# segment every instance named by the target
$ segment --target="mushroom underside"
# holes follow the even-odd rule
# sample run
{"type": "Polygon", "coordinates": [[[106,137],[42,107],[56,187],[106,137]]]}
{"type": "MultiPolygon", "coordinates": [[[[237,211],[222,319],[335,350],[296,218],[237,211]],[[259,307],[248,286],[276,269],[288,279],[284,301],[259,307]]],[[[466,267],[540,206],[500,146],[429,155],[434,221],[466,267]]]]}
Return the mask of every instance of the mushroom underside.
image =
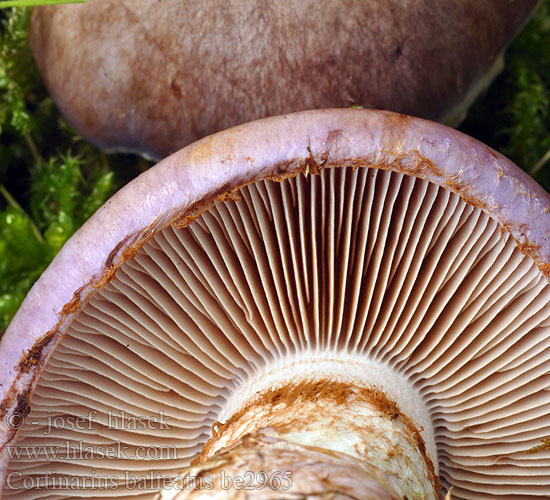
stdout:
{"type": "Polygon", "coordinates": [[[214,205],[185,226],[170,225],[154,234],[80,310],[45,366],[30,401],[31,409],[12,449],[4,490],[5,497],[22,499],[109,498],[157,498],[160,483],[153,478],[177,478],[201,450],[215,426],[229,418],[240,396],[275,367],[282,373],[291,365],[308,365],[307,377],[339,380],[347,374],[326,369],[329,363],[362,368],[354,376],[387,392],[418,424],[445,489],[453,485],[453,499],[520,499],[548,497],[550,452],[533,453],[549,433],[550,286],[532,258],[523,254],[511,235],[485,212],[445,188],[405,174],[366,167],[330,167],[316,175],[306,172],[281,181],[261,180],[244,186],[228,200],[214,205]],[[401,380],[402,386],[391,388],[381,371],[401,380]]]}

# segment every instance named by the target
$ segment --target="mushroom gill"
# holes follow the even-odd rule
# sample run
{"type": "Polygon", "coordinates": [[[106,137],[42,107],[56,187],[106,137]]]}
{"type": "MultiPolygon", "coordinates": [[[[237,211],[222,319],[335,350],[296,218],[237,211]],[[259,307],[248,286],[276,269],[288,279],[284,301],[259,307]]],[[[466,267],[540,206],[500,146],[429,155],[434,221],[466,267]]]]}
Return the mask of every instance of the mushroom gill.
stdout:
{"type": "Polygon", "coordinates": [[[334,166],[280,180],[260,180],[242,187],[225,201],[214,205],[186,225],[171,224],[149,238],[134,255],[118,268],[114,277],[84,304],[45,366],[30,402],[31,408],[12,451],[22,452],[8,464],[4,498],[157,498],[159,490],[169,491],[175,478],[184,477],[190,462],[221,425],[257,394],[280,387],[289,392],[288,383],[353,383],[382,390],[416,425],[446,489],[453,485],[453,499],[524,499],[548,496],[550,459],[547,453],[528,453],[548,435],[550,326],[550,286],[533,260],[522,252],[508,231],[488,215],[449,190],[413,176],[365,166],[357,168],[334,166]]]}
{"type": "Polygon", "coordinates": [[[168,158],[121,190],[74,235],[30,292],[4,336],[0,348],[0,470],[5,498],[30,499],[107,498],[188,499],[207,494],[211,498],[270,498],[330,494],[359,498],[436,498],[452,486],[453,498],[469,500],[537,500],[550,492],[549,408],[550,298],[550,196],[502,156],[474,140],[444,126],[388,112],[360,110],[323,110],[276,117],[246,124],[209,137],[168,158]],[[250,476],[263,487],[245,491],[243,482],[250,476]],[[233,479],[231,491],[221,477],[233,479]]]}

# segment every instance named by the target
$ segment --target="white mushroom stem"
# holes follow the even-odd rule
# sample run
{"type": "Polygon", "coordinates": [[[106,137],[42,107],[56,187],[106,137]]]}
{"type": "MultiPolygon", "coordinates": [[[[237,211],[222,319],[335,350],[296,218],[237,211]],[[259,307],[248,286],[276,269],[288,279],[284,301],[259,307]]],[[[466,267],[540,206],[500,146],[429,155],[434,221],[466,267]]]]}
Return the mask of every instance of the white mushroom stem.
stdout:
{"type": "Polygon", "coordinates": [[[206,444],[194,465],[184,471],[176,498],[219,498],[241,498],[228,496],[228,490],[236,494],[247,487],[246,494],[255,498],[273,498],[274,492],[310,495],[339,494],[354,498],[399,499],[438,499],[438,482],[431,462],[426,453],[424,442],[414,422],[378,389],[328,379],[288,384],[262,393],[225,423],[213,426],[213,436],[206,444]],[[201,478],[202,484],[194,484],[195,478],[201,478]]]}

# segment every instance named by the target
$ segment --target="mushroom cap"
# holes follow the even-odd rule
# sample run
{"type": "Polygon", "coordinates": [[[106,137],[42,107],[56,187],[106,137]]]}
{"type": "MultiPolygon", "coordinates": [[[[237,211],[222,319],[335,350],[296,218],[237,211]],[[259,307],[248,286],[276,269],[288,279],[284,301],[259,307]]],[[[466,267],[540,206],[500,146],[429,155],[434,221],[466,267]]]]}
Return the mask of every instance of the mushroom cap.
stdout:
{"type": "MultiPolygon", "coordinates": [[[[171,266],[190,265],[203,269],[205,282],[189,287],[187,293],[200,288],[231,282],[216,275],[219,265],[204,263],[205,256],[229,264],[242,249],[210,248],[201,234],[244,234],[248,228],[215,229],[215,222],[237,221],[236,214],[266,210],[272,215],[243,215],[255,229],[283,217],[275,204],[267,208],[272,195],[280,201],[319,195],[324,186],[332,186],[330,208],[364,193],[363,205],[380,201],[376,224],[349,212],[358,229],[347,234],[350,247],[362,241],[361,228],[372,227],[374,242],[364,258],[375,271],[353,272],[369,282],[349,287],[365,292],[386,318],[384,328],[361,329],[355,336],[337,338],[331,330],[305,340],[304,333],[269,329],[265,332],[249,327],[257,318],[251,312],[242,325],[226,323],[227,333],[212,319],[213,340],[206,329],[197,345],[211,356],[208,345],[219,341],[228,351],[227,358],[249,356],[256,367],[269,358],[299,353],[306,344],[324,343],[325,349],[373,358],[403,375],[419,392],[434,425],[441,477],[445,485],[454,485],[453,498],[484,499],[522,499],[544,497],[550,488],[550,452],[530,453],[550,434],[548,378],[550,310],[550,195],[503,156],[475,140],[445,126],[389,112],[347,109],[310,111],[255,121],[209,136],[167,158],[119,191],[70,239],[28,295],[2,339],[0,354],[2,472],[6,474],[9,448],[17,438],[16,432],[30,407],[44,409],[44,392],[40,387],[46,373],[46,387],[62,375],[48,372],[49,367],[67,363],[67,347],[60,359],[53,359],[67,340],[95,343],[99,337],[86,330],[96,324],[95,311],[111,311],[118,286],[130,322],[137,290],[127,287],[132,275],[151,272],[159,282],[147,291],[161,304],[180,293],[161,277],[152,260],[171,266]],[[414,301],[392,315],[385,303],[405,304],[391,282],[397,279],[414,301]],[[433,239],[411,251],[406,245],[423,240],[414,235],[432,231],[433,239]],[[402,255],[402,267],[385,264],[388,255],[402,255]],[[406,222],[412,212],[424,214],[414,228],[406,222]],[[279,336],[295,346],[286,353],[279,336]],[[241,203],[233,200],[238,191],[244,197],[241,203]],[[273,178],[280,182],[254,187],[273,178]],[[170,256],[176,245],[183,254],[170,256]]],[[[213,391],[203,409],[208,427],[222,414],[216,409],[245,378],[248,367],[241,363],[231,379],[228,367],[208,359],[203,369],[200,352],[190,348],[181,354],[194,377],[218,364],[224,385],[213,391]]],[[[266,241],[245,266],[265,265],[262,259],[288,259],[288,244],[268,234],[256,241],[266,241]]],[[[135,358],[134,341],[120,340],[116,363],[135,358]]],[[[240,289],[229,285],[203,312],[215,309],[240,289]]],[[[320,262],[321,244],[303,255],[306,267],[320,262]]],[[[297,283],[277,297],[282,303],[296,299],[297,283]]],[[[326,217],[318,201],[312,201],[311,221],[326,217]]],[[[284,266],[273,270],[276,279],[294,283],[284,266]]],[[[163,322],[148,326],[160,338],[167,327],[163,322]]],[[[128,333],[114,325],[109,332],[127,340],[128,333]]],[[[95,357],[98,349],[90,345],[78,355],[95,357]]],[[[346,299],[336,300],[354,322],[346,299]]],[[[260,300],[263,286],[258,284],[250,300],[260,300]]],[[[315,286],[317,290],[336,281],[325,278],[315,286]]],[[[378,327],[377,318],[368,316],[364,324],[378,327]]],[[[160,342],[169,350],[174,348],[175,339],[160,342]]],[[[155,366],[158,357],[146,351],[155,366]]],[[[312,240],[323,237],[313,229],[312,240]]],[[[63,405],[56,395],[52,405],[63,405]]],[[[298,223],[288,220],[289,231],[298,223]]],[[[138,307],[148,309],[145,298],[138,307]]]]}
{"type": "Polygon", "coordinates": [[[371,0],[356,2],[302,0],[273,2],[208,0],[204,1],[90,0],[86,4],[36,8],[34,12],[30,36],[33,52],[49,91],[71,125],[88,140],[105,149],[137,151],[159,159],[202,137],[246,121],[308,109],[343,108],[358,104],[366,108],[386,109],[452,124],[459,123],[469,105],[501,68],[499,56],[540,0],[442,0],[371,0]]]}

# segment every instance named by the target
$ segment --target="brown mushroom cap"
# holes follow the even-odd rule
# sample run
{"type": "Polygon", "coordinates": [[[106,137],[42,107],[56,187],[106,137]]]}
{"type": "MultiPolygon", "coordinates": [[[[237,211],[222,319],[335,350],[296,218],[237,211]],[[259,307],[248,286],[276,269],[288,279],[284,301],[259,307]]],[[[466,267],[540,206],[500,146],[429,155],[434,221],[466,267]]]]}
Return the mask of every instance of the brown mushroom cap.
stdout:
{"type": "Polygon", "coordinates": [[[66,118],[87,139],[105,149],[135,150],[159,159],[202,137],[240,123],[301,110],[359,105],[364,107],[391,110],[456,125],[478,93],[496,73],[500,54],[537,4],[539,0],[439,0],[372,0],[356,2],[302,0],[273,2],[209,0],[205,1],[89,0],[86,4],[37,8],[32,16],[31,45],[46,85],[66,118]]]}
{"type": "MultiPolygon", "coordinates": [[[[53,467],[61,478],[115,475],[120,489],[81,493],[90,496],[136,494],[124,481],[124,472],[176,474],[199,450],[238,393],[273,364],[304,366],[316,352],[350,369],[368,362],[403,378],[429,415],[442,482],[454,486],[453,498],[523,500],[547,497],[550,485],[550,452],[541,442],[548,438],[550,323],[550,197],[534,181],[498,153],[448,127],[392,113],[361,110],[323,110],[265,119],[215,134],[171,156],[117,193],[68,243],[33,288],[3,338],[0,353],[2,471],[9,477],[40,477],[53,467]],[[133,448],[172,443],[179,455],[158,460],[105,459],[99,453],[77,460],[8,460],[10,446],[57,446],[81,442],[94,449],[118,443],[133,448]],[[172,428],[155,436],[147,429],[109,429],[105,422],[110,411],[153,417],[163,410],[172,428]],[[95,412],[91,429],[75,429],[70,422],[95,412]],[[48,417],[60,418],[63,425],[48,427],[48,417]]],[[[40,490],[14,490],[5,485],[5,497],[40,498],[40,490]]],[[[46,490],[57,499],[73,493],[46,490]]]]}

